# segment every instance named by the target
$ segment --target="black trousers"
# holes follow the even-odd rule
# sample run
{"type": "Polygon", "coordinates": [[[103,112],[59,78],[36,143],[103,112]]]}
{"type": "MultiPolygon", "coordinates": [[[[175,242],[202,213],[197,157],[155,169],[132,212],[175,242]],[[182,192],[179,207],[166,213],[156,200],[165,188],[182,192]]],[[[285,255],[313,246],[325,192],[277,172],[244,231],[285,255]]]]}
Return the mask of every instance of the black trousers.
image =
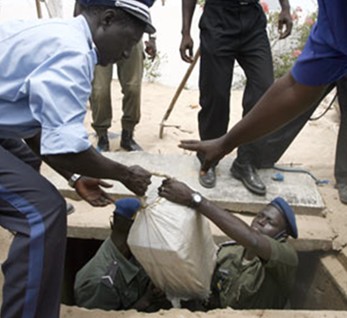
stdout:
{"type": "Polygon", "coordinates": [[[334,175],[337,183],[342,184],[347,184],[347,76],[328,86],[319,100],[310,107],[310,109],[268,137],[268,142],[264,146],[262,156],[258,158],[256,165],[259,168],[270,168],[278,161],[305,125],[321,102],[330,91],[336,86],[337,88],[338,100],[341,114],[339,132],[338,132],[335,161],[334,175]]]}
{"type": "Polygon", "coordinates": [[[31,151],[25,143],[18,139],[0,139],[0,226],[15,233],[6,261],[1,265],[4,276],[3,296],[1,312],[1,318],[59,318],[61,288],[64,266],[66,238],[66,202],[55,187],[42,176],[38,172],[40,161],[31,151]]]}
{"type": "MultiPolygon", "coordinates": [[[[244,5],[235,0],[207,0],[199,25],[200,29],[200,47],[201,51],[199,84],[201,109],[198,116],[200,139],[204,140],[218,138],[227,132],[229,123],[231,87],[233,76],[235,59],[239,64],[246,75],[246,84],[242,102],[243,116],[248,113],[273,82],[273,68],[271,50],[266,31],[266,18],[260,5],[256,2],[244,5]]],[[[239,146],[237,160],[241,163],[253,163],[260,154],[263,143],[267,141],[263,139],[249,144],[239,146]]],[[[200,153],[198,158],[203,159],[200,153]]]]}

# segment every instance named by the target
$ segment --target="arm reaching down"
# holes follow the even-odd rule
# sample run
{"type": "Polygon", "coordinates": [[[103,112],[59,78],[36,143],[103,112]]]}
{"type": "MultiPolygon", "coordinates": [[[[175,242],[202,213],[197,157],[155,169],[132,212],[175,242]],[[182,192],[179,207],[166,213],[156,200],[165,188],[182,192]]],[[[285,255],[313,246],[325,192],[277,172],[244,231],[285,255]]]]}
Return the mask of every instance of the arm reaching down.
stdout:
{"type": "Polygon", "coordinates": [[[241,119],[228,133],[217,139],[205,141],[189,140],[180,142],[179,147],[187,150],[198,151],[205,155],[206,159],[202,166],[202,170],[206,171],[211,167],[212,163],[219,160],[240,145],[251,142],[278,129],[291,120],[309,108],[315,100],[319,98],[324,90],[325,86],[310,86],[302,85],[296,82],[290,73],[277,80],[262,97],[248,114],[241,119]]]}

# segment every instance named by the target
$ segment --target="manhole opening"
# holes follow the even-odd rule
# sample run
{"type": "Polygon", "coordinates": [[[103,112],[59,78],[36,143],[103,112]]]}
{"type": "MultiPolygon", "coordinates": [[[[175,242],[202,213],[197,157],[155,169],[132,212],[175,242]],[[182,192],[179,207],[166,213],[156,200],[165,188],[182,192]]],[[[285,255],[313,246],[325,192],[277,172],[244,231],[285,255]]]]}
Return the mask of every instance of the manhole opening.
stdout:
{"type": "MultiPolygon", "coordinates": [[[[333,253],[323,252],[318,252],[298,252],[299,258],[299,266],[297,276],[296,284],[290,300],[286,309],[309,310],[346,310],[347,306],[347,301],[345,293],[337,283],[342,277],[332,277],[331,274],[320,260],[328,255],[337,256],[333,253]]],[[[103,241],[91,239],[68,238],[63,289],[62,303],[72,306],[75,305],[73,290],[73,286],[76,273],[96,252],[103,241]]],[[[346,276],[346,270],[338,275],[346,276]]]]}

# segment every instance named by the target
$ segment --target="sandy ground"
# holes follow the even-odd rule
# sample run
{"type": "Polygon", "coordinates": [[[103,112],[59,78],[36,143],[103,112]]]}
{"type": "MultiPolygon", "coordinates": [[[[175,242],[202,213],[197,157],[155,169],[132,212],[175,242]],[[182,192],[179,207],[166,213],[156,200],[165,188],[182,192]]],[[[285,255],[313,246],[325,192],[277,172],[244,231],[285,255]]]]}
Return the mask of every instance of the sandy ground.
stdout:
{"type": "MultiPolygon", "coordinates": [[[[340,203],[337,192],[334,188],[333,166],[339,119],[338,107],[333,107],[324,117],[317,121],[309,122],[282,158],[279,163],[307,169],[318,179],[328,180],[330,182],[318,188],[326,205],[325,216],[327,221],[337,233],[334,243],[335,249],[341,249],[347,243],[347,219],[345,215],[347,206],[340,203]]],[[[180,139],[198,139],[197,120],[198,109],[198,90],[183,90],[169,118],[166,122],[171,127],[165,127],[163,139],[159,139],[159,130],[162,119],[177,89],[158,84],[145,82],[143,86],[142,103],[142,116],[141,121],[137,127],[135,133],[136,139],[146,152],[167,154],[174,153],[181,153],[185,151],[177,147],[180,139]]],[[[121,108],[121,96],[119,84],[115,79],[113,83],[113,122],[109,133],[111,144],[111,151],[122,151],[119,146],[121,108]]],[[[241,117],[241,105],[242,91],[233,91],[231,102],[231,126],[241,117]]],[[[94,132],[90,124],[92,114],[88,111],[85,124],[91,139],[95,146],[96,140],[94,132]]],[[[84,314],[77,311],[72,315],[70,309],[63,306],[62,317],[88,317],[84,314]]],[[[229,316],[230,312],[217,311],[213,313],[208,316],[216,317],[229,316]]],[[[195,317],[194,313],[182,312],[178,316],[171,311],[172,316],[195,317]]],[[[0,242],[8,241],[9,234],[0,231],[0,242]]],[[[315,115],[319,115],[325,108],[330,99],[328,98],[326,102],[321,105],[315,115]]],[[[0,261],[5,258],[7,246],[0,249],[0,261]]],[[[160,315],[170,316],[170,313],[160,313],[160,315]]],[[[235,153],[228,155],[233,157],[235,153]]],[[[126,314],[133,316],[130,312],[126,314]]],[[[102,312],[99,317],[103,317],[102,312]]]]}

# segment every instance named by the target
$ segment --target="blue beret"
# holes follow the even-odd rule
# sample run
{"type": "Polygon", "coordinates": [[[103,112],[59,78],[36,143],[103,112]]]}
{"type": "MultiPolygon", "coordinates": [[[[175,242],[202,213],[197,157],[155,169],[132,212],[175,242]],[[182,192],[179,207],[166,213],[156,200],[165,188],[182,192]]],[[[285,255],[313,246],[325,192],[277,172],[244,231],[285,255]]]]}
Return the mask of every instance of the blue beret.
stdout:
{"type": "Polygon", "coordinates": [[[141,203],[139,199],[135,198],[124,198],[118,200],[114,202],[116,207],[116,208],[114,212],[116,215],[119,215],[131,220],[134,216],[141,206],[141,203]]]}
{"type": "Polygon", "coordinates": [[[145,32],[151,34],[157,32],[152,24],[149,9],[153,4],[155,0],[78,0],[79,3],[85,6],[107,6],[120,8],[139,19],[146,24],[145,32]]]}
{"type": "Polygon", "coordinates": [[[285,218],[288,225],[289,230],[288,234],[292,236],[293,238],[297,238],[298,237],[298,233],[296,221],[296,218],[293,210],[285,200],[281,197],[277,197],[269,203],[271,205],[277,208],[282,214],[285,218]]]}

